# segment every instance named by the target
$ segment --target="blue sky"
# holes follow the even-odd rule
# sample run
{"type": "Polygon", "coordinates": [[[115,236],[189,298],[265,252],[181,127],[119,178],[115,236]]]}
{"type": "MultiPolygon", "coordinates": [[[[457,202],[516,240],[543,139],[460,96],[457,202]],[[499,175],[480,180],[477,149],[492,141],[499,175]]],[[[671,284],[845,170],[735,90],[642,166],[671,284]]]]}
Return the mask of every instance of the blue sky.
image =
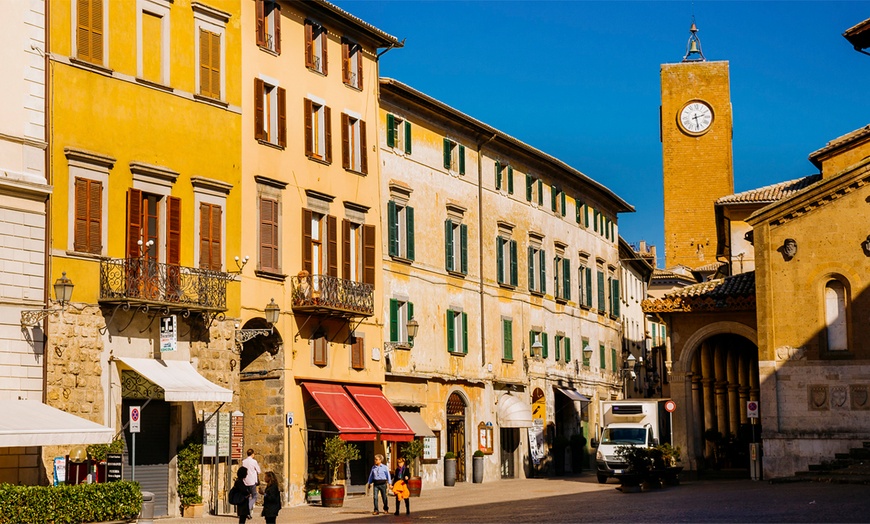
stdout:
{"type": "Polygon", "coordinates": [[[660,65],[683,59],[693,12],[707,60],[729,60],[734,121],[733,154],[736,192],[816,173],[806,157],[828,141],[870,123],[870,57],[854,51],[842,35],[843,31],[870,16],[868,2],[657,2],[395,1],[335,0],[339,6],[406,42],[405,48],[390,51],[381,58],[380,71],[555,156],[602,183],[636,207],[637,213],[620,215],[620,234],[631,243],[644,239],[659,247],[659,266],[663,258],[662,148],[659,139],[660,65]]]}

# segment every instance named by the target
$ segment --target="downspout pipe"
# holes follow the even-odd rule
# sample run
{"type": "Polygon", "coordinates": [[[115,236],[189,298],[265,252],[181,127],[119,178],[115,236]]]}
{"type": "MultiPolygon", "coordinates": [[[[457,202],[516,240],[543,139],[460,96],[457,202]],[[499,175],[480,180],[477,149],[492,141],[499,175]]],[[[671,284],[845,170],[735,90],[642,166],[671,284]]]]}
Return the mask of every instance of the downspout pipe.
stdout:
{"type": "MultiPolygon", "coordinates": [[[[43,54],[44,60],[44,127],[44,141],[46,145],[44,156],[44,174],[47,185],[51,186],[53,182],[51,175],[51,131],[52,127],[51,108],[51,67],[50,52],[51,48],[50,29],[50,9],[49,0],[45,0],[44,9],[45,13],[44,36],[45,49],[43,54]]],[[[51,244],[51,198],[46,196],[45,205],[44,258],[44,299],[45,307],[49,307],[50,293],[51,260],[49,255],[51,244]]],[[[47,403],[47,355],[49,354],[47,346],[48,334],[48,316],[46,316],[43,323],[42,395],[42,403],[47,403]]]]}
{"type": "Polygon", "coordinates": [[[478,206],[479,268],[479,282],[480,314],[481,360],[481,367],[486,368],[486,347],[485,342],[486,338],[485,329],[486,324],[485,319],[485,295],[483,273],[483,224],[483,193],[482,182],[483,178],[482,173],[482,149],[497,137],[497,134],[493,134],[490,138],[477,145],[478,167],[478,206]]]}

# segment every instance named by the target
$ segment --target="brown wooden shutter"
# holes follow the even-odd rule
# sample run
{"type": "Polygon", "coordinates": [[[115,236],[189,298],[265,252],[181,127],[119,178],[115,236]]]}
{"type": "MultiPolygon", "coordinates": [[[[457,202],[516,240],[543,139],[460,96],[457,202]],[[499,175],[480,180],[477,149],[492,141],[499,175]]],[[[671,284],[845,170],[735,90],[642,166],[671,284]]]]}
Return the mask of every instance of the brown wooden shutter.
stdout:
{"type": "Polygon", "coordinates": [[[342,278],[349,280],[351,279],[351,222],[346,219],[342,219],[342,278]]]}
{"type": "Polygon", "coordinates": [[[311,21],[307,20],[305,22],[305,63],[306,67],[310,68],[314,68],[313,37],[313,25],[311,21]]]}
{"type": "Polygon", "coordinates": [[[358,45],[356,50],[357,56],[357,87],[362,90],[363,87],[363,59],[362,46],[358,45]]]}
{"type": "Polygon", "coordinates": [[[180,265],[181,235],[181,199],[177,197],[167,196],[167,263],[171,265],[180,265]]]}
{"type": "Polygon", "coordinates": [[[363,282],[375,286],[375,261],[376,231],[374,225],[363,225],[363,282]]]}
{"type": "Polygon", "coordinates": [[[88,61],[92,61],[91,54],[91,16],[90,12],[91,0],[77,0],[76,44],[77,50],[77,58],[88,61]]]}
{"type": "Polygon", "coordinates": [[[281,9],[279,4],[276,1],[273,8],[273,15],[275,22],[274,49],[277,54],[281,54],[281,9]]]}
{"type": "Polygon", "coordinates": [[[323,366],[327,365],[327,341],[325,336],[320,335],[313,339],[314,359],[314,364],[323,366]]]}
{"type": "Polygon", "coordinates": [[[210,54],[211,64],[210,62],[211,72],[211,88],[212,96],[216,99],[221,99],[221,84],[220,77],[221,69],[220,58],[221,54],[220,49],[220,35],[216,33],[210,33],[210,44],[211,42],[210,54]]]}
{"type": "Polygon", "coordinates": [[[210,62],[209,55],[210,48],[209,43],[209,35],[206,30],[200,29],[200,40],[199,44],[200,50],[200,94],[206,96],[211,93],[211,86],[210,82],[211,78],[209,63],[210,62]]]}
{"type": "Polygon", "coordinates": [[[328,46],[328,32],[325,27],[321,26],[320,28],[321,40],[321,71],[323,75],[328,75],[328,60],[327,56],[328,46]]]}
{"type": "Polygon", "coordinates": [[[342,167],[345,169],[350,169],[350,159],[349,128],[349,119],[347,114],[341,112],[341,139],[342,147],[341,151],[342,159],[342,167]]]}
{"type": "Polygon", "coordinates": [[[222,244],[222,208],[214,204],[211,208],[211,250],[211,269],[219,272],[222,268],[221,262],[222,244]]]}
{"type": "Polygon", "coordinates": [[[278,258],[278,204],[276,200],[260,197],[260,268],[274,270],[279,269],[278,258]]]}
{"type": "Polygon", "coordinates": [[[100,254],[102,246],[101,241],[101,234],[102,228],[101,224],[102,218],[102,183],[99,181],[89,181],[88,200],[88,252],[94,254],[100,254]]]}
{"type": "Polygon", "coordinates": [[[313,126],[312,122],[313,116],[313,106],[312,101],[306,98],[304,101],[304,117],[305,135],[304,139],[305,145],[305,153],[308,157],[313,155],[313,126]]]}
{"type": "Polygon", "coordinates": [[[200,214],[199,268],[210,269],[210,259],[211,251],[210,246],[211,224],[211,205],[206,203],[200,203],[200,214]]]}
{"type": "MultiPolygon", "coordinates": [[[[255,85],[254,89],[255,103],[255,139],[260,140],[267,140],[267,135],[265,131],[265,112],[264,107],[265,85],[264,81],[258,78],[254,79],[255,85]]],[[[260,9],[263,0],[258,0],[257,4],[260,9]]]]}
{"type": "Polygon", "coordinates": [[[266,45],[265,9],[265,0],[255,0],[256,12],[256,41],[258,46],[265,47],[266,45]]]}
{"type": "Polygon", "coordinates": [[[303,231],[302,240],[303,244],[302,251],[303,260],[302,261],[303,269],[311,273],[313,269],[312,258],[312,219],[313,215],[311,210],[303,209],[303,222],[302,226],[303,231]]]}
{"type": "Polygon", "coordinates": [[[88,242],[87,233],[88,235],[88,180],[79,178],[75,178],[75,193],[74,198],[75,202],[74,219],[74,251],[84,252],[87,248],[88,242]]]}
{"type": "Polygon", "coordinates": [[[90,55],[92,63],[103,64],[103,0],[92,0],[89,2],[91,7],[90,18],[90,34],[91,38],[90,51],[90,55]]]}
{"type": "Polygon", "coordinates": [[[327,215],[327,248],[328,274],[329,276],[338,277],[338,253],[337,222],[336,217],[327,215]]]}
{"type": "Polygon", "coordinates": [[[332,149],[331,126],[331,108],[327,106],[323,106],[324,116],[325,138],[325,157],[326,162],[331,163],[332,161],[332,149]]]}
{"type": "Polygon", "coordinates": [[[366,125],[365,121],[359,120],[360,146],[360,170],[362,174],[367,174],[367,150],[366,129],[366,125]]]}
{"type": "Polygon", "coordinates": [[[142,191],[134,188],[129,188],[127,195],[127,258],[138,258],[140,255],[140,249],[138,243],[141,239],[142,229],[142,206],[143,202],[142,191]]]}
{"type": "Polygon", "coordinates": [[[345,84],[350,84],[350,48],[351,44],[343,37],[341,42],[342,48],[342,79],[345,84]]]}
{"type": "Polygon", "coordinates": [[[287,141],[286,101],[286,89],[278,87],[277,92],[278,130],[278,145],[282,147],[286,147],[287,141]]]}
{"type": "Polygon", "coordinates": [[[352,359],[352,369],[364,369],[364,358],[365,350],[363,337],[353,337],[351,349],[352,359]]]}

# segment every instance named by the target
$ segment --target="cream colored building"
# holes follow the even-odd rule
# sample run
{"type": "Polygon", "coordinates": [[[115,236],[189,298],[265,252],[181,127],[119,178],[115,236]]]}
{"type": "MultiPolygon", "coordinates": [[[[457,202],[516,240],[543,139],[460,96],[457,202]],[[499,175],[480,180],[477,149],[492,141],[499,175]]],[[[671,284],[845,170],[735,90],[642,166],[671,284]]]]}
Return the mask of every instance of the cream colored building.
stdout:
{"type": "Polygon", "coordinates": [[[473,451],[484,451],[484,478],[519,478],[578,468],[590,450],[571,441],[573,435],[590,438],[595,434],[598,400],[621,396],[620,282],[617,215],[634,209],[604,186],[562,162],[396,80],[382,78],[380,127],[382,224],[387,233],[382,237],[384,296],[382,314],[390,326],[383,331],[388,353],[386,395],[404,410],[418,414],[435,436],[425,441],[431,452],[423,462],[424,484],[437,485],[443,481],[443,455],[448,452],[457,454],[457,481],[471,480],[473,451]],[[407,323],[412,317],[420,326],[413,343],[407,338],[407,323]],[[530,447],[530,433],[540,441],[540,447],[530,447]],[[531,452],[539,449],[544,454],[538,462],[531,452]]]}

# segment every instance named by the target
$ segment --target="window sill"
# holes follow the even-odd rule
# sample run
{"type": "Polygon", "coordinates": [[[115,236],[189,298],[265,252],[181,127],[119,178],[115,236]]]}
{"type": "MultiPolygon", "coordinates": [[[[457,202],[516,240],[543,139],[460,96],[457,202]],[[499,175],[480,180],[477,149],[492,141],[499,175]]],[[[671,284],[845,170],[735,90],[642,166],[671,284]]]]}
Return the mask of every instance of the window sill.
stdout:
{"type": "Polygon", "coordinates": [[[556,298],[555,296],[555,301],[560,304],[567,304],[569,301],[569,299],[557,296],[556,298]]]}
{"type": "Polygon", "coordinates": [[[459,278],[464,278],[468,275],[467,274],[460,271],[451,270],[447,270],[447,273],[451,276],[459,278]]]}
{"type": "Polygon", "coordinates": [[[503,283],[505,282],[498,282],[499,286],[502,288],[510,290],[515,290],[518,286],[514,284],[503,283]]]}
{"type": "Polygon", "coordinates": [[[168,86],[163,84],[142,78],[136,77],[135,79],[137,83],[163,91],[170,93],[174,93],[174,88],[168,86]]]}
{"type": "Polygon", "coordinates": [[[114,72],[113,70],[100,64],[96,64],[86,61],[80,59],[75,57],[70,57],[70,63],[75,66],[83,69],[87,69],[100,74],[107,76],[112,77],[114,72]]]}
{"type": "Polygon", "coordinates": [[[352,84],[345,82],[344,81],[344,85],[347,87],[359,92],[362,92],[363,90],[364,89],[360,86],[356,86],[352,84]]]}
{"type": "Polygon", "coordinates": [[[464,357],[468,354],[463,352],[450,351],[448,352],[450,356],[460,357],[464,357]]]}
{"type": "Polygon", "coordinates": [[[537,290],[530,289],[529,292],[532,295],[537,297],[541,297],[541,298],[545,296],[545,293],[542,292],[537,290]]]}
{"type": "Polygon", "coordinates": [[[392,260],[396,262],[398,262],[409,265],[413,264],[414,260],[398,255],[390,255],[392,260]]]}
{"type": "Polygon", "coordinates": [[[345,168],[346,171],[360,176],[367,176],[367,173],[355,169],[349,168],[345,168]]]}
{"type": "Polygon", "coordinates": [[[311,155],[313,154],[308,154],[307,157],[309,160],[325,165],[331,165],[331,162],[317,156],[311,155]]]}
{"type": "Polygon", "coordinates": [[[280,150],[284,150],[285,146],[270,142],[270,141],[262,139],[257,139],[257,142],[262,145],[270,147],[276,149],[280,150]]]}
{"type": "Polygon", "coordinates": [[[255,276],[265,279],[269,280],[278,281],[284,281],[288,276],[280,273],[263,270],[255,270],[254,272],[255,276]]]}
{"type": "Polygon", "coordinates": [[[259,49],[264,52],[273,56],[280,56],[279,52],[273,49],[260,45],[258,45],[259,49]]]}
{"type": "Polygon", "coordinates": [[[193,94],[193,98],[198,101],[206,103],[213,106],[223,108],[225,109],[229,107],[229,103],[203,95],[197,94],[193,94]]]}
{"type": "Polygon", "coordinates": [[[65,255],[72,257],[90,260],[98,261],[103,258],[101,254],[96,254],[92,253],[73,250],[67,250],[65,255]]]}
{"type": "Polygon", "coordinates": [[[318,74],[322,76],[328,76],[320,69],[318,69],[312,65],[306,65],[307,69],[312,72],[318,74]]]}
{"type": "Polygon", "coordinates": [[[502,363],[507,364],[512,364],[516,361],[514,359],[510,358],[502,358],[502,363]]]}

